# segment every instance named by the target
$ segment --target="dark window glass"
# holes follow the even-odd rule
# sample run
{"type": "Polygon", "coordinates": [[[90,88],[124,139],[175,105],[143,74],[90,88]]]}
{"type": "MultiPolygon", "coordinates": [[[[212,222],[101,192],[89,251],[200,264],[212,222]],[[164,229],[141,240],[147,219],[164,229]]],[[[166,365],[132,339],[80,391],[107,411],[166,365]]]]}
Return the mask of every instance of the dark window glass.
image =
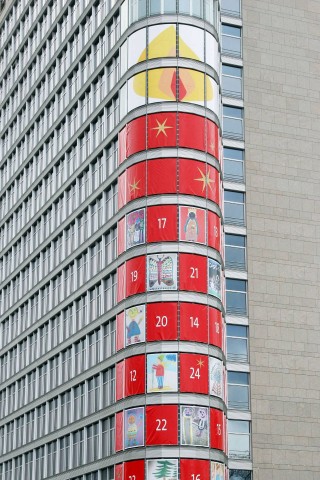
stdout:
{"type": "Polygon", "coordinates": [[[232,480],[252,480],[252,473],[251,471],[243,470],[238,470],[230,469],[229,475],[229,479],[232,480]]]}
{"type": "Polygon", "coordinates": [[[242,363],[243,362],[248,362],[248,328],[245,326],[227,324],[227,359],[232,362],[242,363]]]}
{"type": "Polygon", "coordinates": [[[242,28],[223,24],[222,27],[222,53],[225,55],[237,57],[241,57],[241,29],[242,28]]]}
{"type": "Polygon", "coordinates": [[[225,234],[225,262],[227,268],[232,269],[245,270],[246,266],[246,255],[245,240],[245,236],[229,234],[225,234]]]}
{"type": "Polygon", "coordinates": [[[244,372],[238,372],[228,371],[228,407],[232,409],[243,410],[249,410],[249,374],[244,372]]]}
{"type": "Polygon", "coordinates": [[[247,314],[247,292],[246,294],[247,287],[247,283],[245,280],[231,279],[226,279],[226,308],[227,314],[232,315],[238,315],[242,316],[247,314]]]}
{"type": "Polygon", "coordinates": [[[223,134],[226,138],[230,138],[239,140],[243,140],[243,110],[242,108],[223,106],[223,134]]]}
{"type": "Polygon", "coordinates": [[[241,226],[245,226],[245,211],[244,198],[244,194],[241,192],[230,191],[226,190],[224,193],[224,218],[226,224],[232,224],[241,226]]]}
{"type": "Polygon", "coordinates": [[[241,16],[240,15],[241,8],[240,5],[240,0],[222,0],[221,2],[221,6],[222,14],[237,17],[241,16]]]}
{"type": "Polygon", "coordinates": [[[228,429],[229,451],[229,458],[246,459],[250,458],[250,421],[234,420],[228,420],[228,429]]]}
{"type": "Polygon", "coordinates": [[[235,67],[227,65],[222,65],[222,89],[223,95],[230,97],[238,98],[242,98],[242,67],[235,67]]]}
{"type": "Polygon", "coordinates": [[[224,179],[229,180],[233,182],[240,182],[240,183],[244,181],[244,152],[245,151],[226,147],[223,149],[224,159],[223,163],[224,167],[224,179]]]}

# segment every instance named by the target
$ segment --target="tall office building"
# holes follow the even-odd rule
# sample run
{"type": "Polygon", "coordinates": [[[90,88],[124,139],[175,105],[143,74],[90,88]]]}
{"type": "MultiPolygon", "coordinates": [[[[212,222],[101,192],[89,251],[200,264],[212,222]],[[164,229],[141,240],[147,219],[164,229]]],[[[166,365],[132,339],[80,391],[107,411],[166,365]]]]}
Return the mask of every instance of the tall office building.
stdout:
{"type": "Polygon", "coordinates": [[[66,480],[212,480],[319,479],[319,404],[318,252],[318,175],[317,150],[319,126],[318,59],[320,7],[314,1],[238,0],[9,0],[0,2],[0,283],[0,480],[37,480],[51,478],[66,480]]]}

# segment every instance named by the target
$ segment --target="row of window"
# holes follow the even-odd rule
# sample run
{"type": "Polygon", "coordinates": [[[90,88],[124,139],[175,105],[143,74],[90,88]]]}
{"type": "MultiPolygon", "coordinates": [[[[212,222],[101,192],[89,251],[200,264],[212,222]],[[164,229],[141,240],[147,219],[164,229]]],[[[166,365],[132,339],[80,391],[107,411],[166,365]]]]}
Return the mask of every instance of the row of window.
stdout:
{"type": "MultiPolygon", "coordinates": [[[[1,87],[2,99],[19,86],[14,84],[19,78],[19,83],[27,82],[27,84],[32,86],[32,80],[38,80],[43,68],[48,66],[48,62],[54,58],[56,67],[62,66],[62,58],[67,52],[71,53],[71,46],[78,49],[72,51],[76,55],[80,52],[91,38],[104,19],[108,12],[106,8],[106,0],[101,0],[100,4],[89,12],[84,22],[80,24],[74,37],[77,41],[68,43],[65,49],[57,55],[57,50],[61,48],[66,38],[77,21],[78,17],[77,10],[74,5],[67,7],[66,12],[59,21],[58,23],[54,23],[56,18],[50,19],[50,9],[48,12],[49,16],[43,16],[42,21],[35,23],[37,31],[35,30],[29,37],[20,51],[15,52],[14,58],[8,63],[4,60],[3,63],[5,73],[2,77],[1,87]],[[51,30],[48,40],[43,41],[46,35],[49,30],[51,30]],[[39,50],[34,58],[32,54],[39,50]],[[20,78],[22,74],[24,78],[20,78]]],[[[106,41],[113,46],[115,42],[115,32],[106,28],[106,41]]],[[[118,32],[117,37],[121,33],[118,25],[118,32]]],[[[61,10],[56,13],[60,15],[61,10]]]]}
{"type": "Polygon", "coordinates": [[[19,456],[0,465],[0,479],[5,480],[13,478],[17,479],[22,478],[40,480],[51,476],[107,457],[114,453],[115,441],[115,420],[113,415],[62,437],[19,456]]]}
{"type": "Polygon", "coordinates": [[[0,451],[2,455],[29,443],[40,439],[44,436],[67,426],[68,425],[109,406],[114,402],[115,396],[115,368],[112,367],[67,390],[61,394],[51,399],[11,421],[0,428],[0,451]]]}
{"type": "MultiPolygon", "coordinates": [[[[57,225],[63,222],[74,211],[80,206],[80,202],[92,194],[98,187],[104,183],[114,170],[117,162],[117,145],[112,143],[110,147],[103,150],[102,155],[89,165],[70,187],[55,202],[56,208],[54,209],[57,225]]],[[[75,157],[67,155],[67,162],[61,161],[51,174],[48,175],[32,195],[23,203],[19,212],[19,217],[15,217],[20,226],[22,221],[20,214],[25,224],[29,222],[38,209],[54,194],[54,188],[58,189],[65,180],[66,182],[76,166],[75,157]]],[[[28,257],[31,262],[31,252],[27,246],[30,241],[28,234],[25,234],[10,248],[6,250],[6,252],[0,260],[0,282],[5,280],[28,257]]],[[[70,235],[66,234],[67,238],[76,234],[70,231],[70,235]]],[[[70,248],[66,248],[71,254],[70,248]]],[[[109,199],[112,196],[110,191],[109,199]]],[[[53,242],[58,241],[57,237],[53,242]]],[[[49,246],[43,253],[48,250],[49,246]]],[[[65,231],[69,232],[69,228],[65,231]]],[[[72,225],[70,227],[72,231],[72,225]]]]}
{"type": "MultiPolygon", "coordinates": [[[[0,418],[4,418],[25,405],[48,393],[76,376],[93,367],[105,359],[111,356],[115,351],[115,345],[110,344],[114,336],[109,327],[114,326],[107,323],[89,334],[85,337],[73,344],[56,355],[49,360],[8,386],[4,389],[0,391],[0,418]]],[[[97,317],[96,313],[89,310],[87,312],[89,319],[97,317]]]]}
{"type": "MultiPolygon", "coordinates": [[[[75,220],[68,228],[69,237],[65,240],[69,245],[65,252],[75,250],[103,226],[114,214],[116,210],[116,201],[113,189],[109,189],[84,211],[75,220]]],[[[35,285],[37,285],[36,278],[41,273],[36,271],[37,267],[37,261],[33,261],[5,286],[1,289],[0,296],[0,314],[4,315],[13,306],[35,285]],[[30,282],[26,282],[29,276],[30,282]]],[[[89,261],[79,258],[78,262],[69,265],[69,267],[59,274],[51,281],[51,285],[47,284],[43,289],[44,292],[49,286],[48,294],[55,304],[54,296],[57,292],[54,283],[58,285],[62,282],[69,282],[68,287],[64,290],[63,297],[65,298],[89,279],[87,272],[85,277],[79,270],[81,262],[85,264],[89,261]]],[[[34,251],[46,238],[58,228],[57,219],[55,215],[56,211],[52,209],[39,220],[30,230],[29,238],[31,236],[30,249],[30,253],[34,251]]],[[[56,257],[56,264],[60,259],[61,252],[59,246],[62,239],[60,235],[60,243],[58,238],[53,242],[55,254],[52,258],[56,257]]],[[[49,249],[52,253],[52,249],[48,248],[43,252],[44,258],[49,257],[49,249]]],[[[112,258],[105,261],[114,259],[115,250],[115,244],[111,250],[112,258]]],[[[45,278],[45,272],[41,276],[45,278]]],[[[46,264],[49,265],[49,258],[46,264]]],[[[93,265],[90,269],[94,269],[93,265]]],[[[87,264],[85,270],[87,270],[87,264]]]]}
{"type": "Polygon", "coordinates": [[[189,15],[203,19],[217,27],[219,23],[218,20],[218,0],[138,0],[125,0],[122,5],[121,10],[122,23],[121,26],[121,33],[123,33],[126,28],[133,23],[148,16],[180,13],[178,14],[189,15]]]}
{"type": "MultiPolygon", "coordinates": [[[[49,350],[48,344],[54,349],[54,337],[46,344],[41,346],[37,341],[49,340],[47,337],[49,333],[48,325],[49,321],[44,325],[47,325],[46,329],[42,326],[29,335],[0,357],[0,368],[1,380],[4,381],[8,378],[17,373],[49,350]]],[[[85,311],[78,320],[79,323],[85,325],[90,322],[90,311],[97,319],[98,313],[102,310],[101,301],[101,287],[88,290],[88,294],[82,297],[83,308],[85,311]],[[89,321],[85,318],[86,314],[89,316],[89,321]],[[96,311],[92,312],[93,308],[96,311]]],[[[64,325],[64,330],[67,330],[63,335],[60,331],[58,337],[69,338],[65,333],[70,333],[74,329],[74,325],[64,325]]],[[[85,275],[90,278],[87,271],[84,273],[82,268],[81,278],[85,275]]],[[[99,259],[96,255],[93,260],[99,263],[99,259]]],[[[55,334],[53,324],[52,326],[51,335],[55,334]]],[[[102,267],[95,266],[97,271],[102,267]]],[[[66,310],[64,316],[68,318],[66,310]]],[[[59,293],[53,292],[57,295],[59,293]]]]}
{"type": "MultiPolygon", "coordinates": [[[[69,104],[98,66],[104,61],[109,50],[105,45],[109,36],[105,33],[100,35],[97,42],[91,46],[86,54],[74,69],[72,75],[69,74],[50,103],[46,103],[49,96],[52,92],[82,49],[79,40],[72,44],[68,43],[69,49],[63,51],[57,59],[56,64],[49,69],[33,93],[29,94],[39,76],[38,70],[43,71],[47,63],[46,58],[38,57],[42,64],[30,71],[34,74],[35,78],[26,77],[23,82],[17,82],[17,87],[13,94],[9,97],[0,122],[4,144],[4,152],[8,151],[24,130],[30,123],[35,115],[42,113],[38,122],[40,128],[43,124],[48,129],[52,123],[52,119],[50,115],[55,107],[55,119],[59,116],[69,104]],[[24,106],[23,102],[25,95],[29,95],[24,106]],[[17,107],[19,107],[19,114],[17,115],[17,107]],[[14,114],[16,119],[11,121],[14,114]]],[[[119,78],[118,57],[108,64],[102,73],[103,81],[103,90],[99,92],[100,82],[96,82],[92,87],[100,99],[105,97],[119,78]]],[[[82,107],[81,113],[85,112],[82,107]]]]}
{"type": "MultiPolygon", "coordinates": [[[[117,293],[116,272],[108,276],[93,288],[83,293],[82,296],[72,302],[56,315],[57,321],[53,323],[56,327],[56,336],[62,327],[68,332],[80,330],[85,325],[91,322],[115,306],[117,293]],[[68,318],[70,316],[70,324],[66,321],[64,326],[63,318],[68,318]],[[76,316],[72,321],[72,315],[76,316]],[[90,310],[87,309],[90,305],[90,310]]],[[[32,325],[42,318],[46,314],[41,310],[47,297],[43,295],[46,292],[42,291],[38,295],[30,298],[12,313],[0,324],[1,336],[1,346],[5,346],[32,325]]],[[[66,333],[64,338],[68,338],[66,333]]]]}

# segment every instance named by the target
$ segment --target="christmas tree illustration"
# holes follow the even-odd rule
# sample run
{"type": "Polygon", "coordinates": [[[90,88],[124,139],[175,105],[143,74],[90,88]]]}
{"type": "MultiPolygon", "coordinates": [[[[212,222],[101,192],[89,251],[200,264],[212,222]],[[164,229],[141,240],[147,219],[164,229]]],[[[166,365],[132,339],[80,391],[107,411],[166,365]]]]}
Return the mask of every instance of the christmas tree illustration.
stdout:
{"type": "Polygon", "coordinates": [[[169,477],[172,478],[176,478],[176,465],[168,460],[158,460],[157,465],[157,470],[153,473],[155,478],[158,479],[166,480],[168,476],[169,477]]]}

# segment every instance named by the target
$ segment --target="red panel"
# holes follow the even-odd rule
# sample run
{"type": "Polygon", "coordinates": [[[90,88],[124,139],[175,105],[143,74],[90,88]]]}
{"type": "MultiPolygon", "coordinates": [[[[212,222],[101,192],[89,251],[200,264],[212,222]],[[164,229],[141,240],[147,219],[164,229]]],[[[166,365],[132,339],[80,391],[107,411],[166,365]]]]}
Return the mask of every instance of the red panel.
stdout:
{"type": "Polygon", "coordinates": [[[142,116],[130,122],[127,126],[127,157],[135,153],[146,149],[146,116],[142,116]]]}
{"type": "Polygon", "coordinates": [[[208,181],[210,182],[207,189],[208,198],[214,202],[219,205],[221,205],[220,198],[220,177],[219,173],[216,169],[209,165],[208,164],[207,169],[208,181]]]}
{"type": "Polygon", "coordinates": [[[197,115],[184,113],[179,113],[179,147],[185,147],[205,151],[205,118],[197,115]]]}
{"type": "Polygon", "coordinates": [[[177,193],[177,158],[165,158],[167,159],[148,160],[147,165],[147,189],[148,195],[151,195],[165,193],[177,193]]]}
{"type": "Polygon", "coordinates": [[[116,433],[115,450],[118,451],[123,450],[123,412],[118,412],[120,413],[116,413],[115,422],[116,420],[116,433]]]}
{"type": "Polygon", "coordinates": [[[210,408],[210,447],[216,449],[223,450],[224,444],[225,431],[224,426],[224,413],[220,410],[210,408]]]}
{"type": "Polygon", "coordinates": [[[118,255],[119,255],[125,251],[125,218],[122,218],[118,223],[118,255]]]}
{"type": "Polygon", "coordinates": [[[194,354],[180,353],[180,392],[190,392],[197,393],[208,394],[208,358],[206,355],[194,354]]]}
{"type": "Polygon", "coordinates": [[[125,367],[124,360],[116,364],[116,400],[120,400],[120,399],[124,398],[124,365],[125,367]]]}
{"type": "Polygon", "coordinates": [[[166,205],[164,206],[148,207],[147,212],[147,242],[173,241],[177,241],[177,205],[166,205]]]}
{"type": "Polygon", "coordinates": [[[170,340],[177,340],[177,302],[166,302],[164,303],[151,303],[147,304],[147,341],[170,340]]]}
{"type": "Polygon", "coordinates": [[[126,278],[126,264],[123,264],[118,267],[117,272],[117,299],[118,303],[124,299],[125,297],[125,292],[126,282],[125,284],[126,278]]]}
{"type": "Polygon", "coordinates": [[[146,407],[146,445],[178,445],[178,405],[155,405],[146,407]]]}
{"type": "Polygon", "coordinates": [[[207,164],[196,160],[184,159],[180,159],[179,162],[180,167],[179,172],[179,192],[181,193],[195,195],[206,198],[208,190],[214,190],[215,180],[212,173],[213,169],[207,172],[207,164]]]}
{"type": "Polygon", "coordinates": [[[199,342],[208,343],[208,307],[204,305],[189,303],[180,303],[180,340],[194,341],[199,342]]]}
{"type": "Polygon", "coordinates": [[[219,160],[219,147],[220,141],[219,134],[219,130],[216,124],[210,120],[206,119],[206,123],[207,143],[207,152],[214,156],[219,160]]]}
{"type": "Polygon", "coordinates": [[[119,151],[119,164],[120,164],[125,160],[127,155],[126,156],[127,145],[126,147],[127,139],[127,126],[125,126],[119,133],[118,139],[119,151]]]}
{"type": "Polygon", "coordinates": [[[145,392],[145,369],[146,371],[145,362],[145,355],[139,355],[125,359],[125,397],[133,395],[142,394],[145,392]]]}
{"type": "Polygon", "coordinates": [[[223,349],[223,322],[222,315],[220,311],[214,308],[210,307],[209,310],[209,343],[210,343],[222,349],[223,349]]]}
{"type": "Polygon", "coordinates": [[[145,480],[145,467],[144,460],[134,460],[136,461],[125,462],[124,465],[124,480],[145,480]]]}
{"type": "Polygon", "coordinates": [[[208,213],[208,245],[215,249],[219,251],[221,251],[221,221],[219,217],[214,213],[210,211],[208,213]]]}
{"type": "Polygon", "coordinates": [[[183,241],[201,243],[206,244],[206,211],[203,209],[190,206],[179,206],[179,239],[183,241]]]}
{"type": "Polygon", "coordinates": [[[173,147],[177,145],[177,134],[176,130],[177,124],[177,114],[173,112],[167,112],[163,113],[150,114],[148,117],[148,148],[169,147],[173,147]]]}
{"type": "Polygon", "coordinates": [[[122,463],[120,464],[116,464],[115,467],[115,480],[123,480],[124,470],[124,464],[122,463]]]}
{"type": "Polygon", "coordinates": [[[118,351],[124,348],[124,312],[121,312],[121,313],[117,315],[116,322],[116,350],[118,351]]]}
{"type": "Polygon", "coordinates": [[[210,477],[210,462],[207,460],[185,459],[180,459],[180,480],[208,480],[210,477]]]}
{"type": "Polygon", "coordinates": [[[146,279],[145,264],[146,261],[144,256],[140,256],[129,260],[126,264],[126,295],[127,297],[135,294],[145,292],[146,279]]]}
{"type": "Polygon", "coordinates": [[[142,197],[146,195],[146,162],[140,162],[134,165],[127,169],[126,192],[126,203],[127,203],[137,198],[142,197]]]}
{"type": "Polygon", "coordinates": [[[200,292],[207,293],[207,257],[202,256],[198,255],[188,254],[180,254],[180,290],[187,290],[200,292]]]}
{"type": "Polygon", "coordinates": [[[126,203],[126,194],[127,186],[126,188],[127,182],[127,173],[125,170],[125,172],[121,174],[118,178],[118,209],[120,210],[126,203]]]}

